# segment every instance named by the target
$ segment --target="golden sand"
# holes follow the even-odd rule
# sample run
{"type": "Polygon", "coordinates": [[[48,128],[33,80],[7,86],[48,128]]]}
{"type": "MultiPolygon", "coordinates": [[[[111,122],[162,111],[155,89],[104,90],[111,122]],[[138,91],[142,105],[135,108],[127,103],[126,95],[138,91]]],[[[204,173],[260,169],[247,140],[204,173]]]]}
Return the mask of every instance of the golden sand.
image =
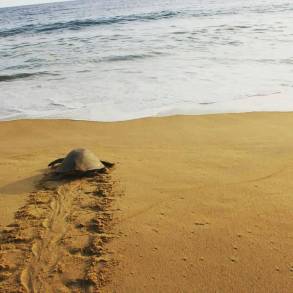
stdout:
{"type": "MultiPolygon", "coordinates": [[[[48,162],[67,153],[71,148],[82,147],[89,148],[101,158],[116,162],[116,168],[111,174],[111,180],[115,182],[114,201],[111,208],[114,218],[112,231],[117,237],[105,245],[118,265],[114,266],[109,281],[103,289],[106,292],[280,292],[293,292],[293,182],[292,178],[293,172],[293,113],[251,113],[198,116],[180,116],[160,118],[151,118],[124,122],[106,123],[60,120],[25,120],[0,123],[0,228],[15,222],[14,216],[32,195],[32,191],[39,192],[42,176],[48,162]]],[[[64,284],[64,292],[72,290],[73,285],[82,290],[83,283],[76,283],[79,279],[74,269],[60,268],[60,274],[68,272],[67,279],[71,278],[73,283],[64,284]]],[[[2,267],[0,284],[12,271],[2,267]]],[[[71,219],[66,219],[66,225],[77,224],[71,219]]],[[[73,241],[78,247],[78,239],[73,237],[73,241]]],[[[22,276],[27,279],[27,273],[23,272],[22,276]]],[[[31,248],[31,255],[37,252],[31,248]]],[[[77,259],[84,257],[77,254],[77,259]]],[[[28,284],[26,279],[22,284],[28,284]]]]}

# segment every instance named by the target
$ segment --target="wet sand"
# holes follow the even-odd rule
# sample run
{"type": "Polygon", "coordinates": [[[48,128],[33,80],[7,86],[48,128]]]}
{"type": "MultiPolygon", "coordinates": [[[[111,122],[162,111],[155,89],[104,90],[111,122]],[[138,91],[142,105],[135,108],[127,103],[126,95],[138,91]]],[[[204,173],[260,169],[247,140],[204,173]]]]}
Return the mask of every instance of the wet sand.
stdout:
{"type": "Polygon", "coordinates": [[[3,244],[0,274],[0,287],[8,293],[9,280],[19,272],[21,287],[30,290],[33,283],[42,270],[43,283],[34,284],[54,293],[54,283],[64,286],[60,292],[90,290],[95,282],[107,292],[291,292],[293,287],[293,194],[293,183],[291,179],[293,171],[293,133],[290,127],[293,123],[293,113],[251,113],[238,114],[152,118],[124,122],[106,123],[60,120],[26,120],[0,123],[0,152],[1,156],[0,183],[0,228],[6,230],[6,235],[15,237],[15,229],[22,239],[3,244]],[[87,147],[102,158],[118,163],[107,181],[112,189],[104,195],[114,200],[104,206],[106,215],[90,207],[102,204],[94,202],[92,181],[66,182],[65,186],[46,185],[43,174],[49,161],[64,155],[69,150],[80,146],[87,147]],[[18,270],[11,265],[18,256],[15,252],[25,250],[26,262],[18,270]],[[105,263],[111,263],[105,281],[93,277],[105,263]],[[88,225],[99,222],[100,218],[109,226],[105,231],[88,225]],[[53,216],[59,197],[66,212],[53,216]],[[52,247],[55,253],[40,255],[41,247],[52,247]],[[100,239],[104,234],[109,236],[104,243],[92,243],[92,239],[100,239]],[[80,238],[75,235],[78,224],[83,225],[80,238]],[[47,218],[54,219],[48,226],[39,220],[47,218]],[[70,236],[70,242],[61,241],[65,236],[70,236]],[[55,201],[55,206],[48,208],[47,203],[55,201]],[[65,261],[57,264],[56,258],[65,261]],[[67,217],[75,214],[83,216],[67,217]],[[32,200],[38,204],[31,205],[32,200]]]}

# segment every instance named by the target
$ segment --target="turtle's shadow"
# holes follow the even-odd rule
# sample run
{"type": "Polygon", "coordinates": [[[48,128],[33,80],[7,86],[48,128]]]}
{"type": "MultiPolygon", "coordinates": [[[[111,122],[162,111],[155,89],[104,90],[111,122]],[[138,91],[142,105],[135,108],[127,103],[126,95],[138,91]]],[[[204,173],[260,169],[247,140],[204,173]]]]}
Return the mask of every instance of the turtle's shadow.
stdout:
{"type": "Polygon", "coordinates": [[[56,174],[51,170],[43,169],[38,170],[39,174],[9,183],[0,187],[0,194],[14,194],[27,193],[36,190],[40,189],[39,183],[47,181],[52,181],[60,183],[65,183],[71,181],[73,181],[84,178],[97,178],[98,175],[106,173],[104,172],[77,172],[70,174],[64,175],[56,174]]]}
{"type": "Polygon", "coordinates": [[[7,184],[0,187],[0,193],[5,194],[14,194],[25,193],[30,192],[36,188],[36,184],[43,178],[43,174],[40,174],[36,175],[18,180],[7,184]]]}
{"type": "Polygon", "coordinates": [[[2,186],[0,186],[0,194],[16,194],[27,193],[32,191],[38,189],[38,183],[46,177],[48,173],[48,168],[44,168],[42,169],[37,170],[38,174],[33,176],[28,177],[17,180],[2,186]]]}

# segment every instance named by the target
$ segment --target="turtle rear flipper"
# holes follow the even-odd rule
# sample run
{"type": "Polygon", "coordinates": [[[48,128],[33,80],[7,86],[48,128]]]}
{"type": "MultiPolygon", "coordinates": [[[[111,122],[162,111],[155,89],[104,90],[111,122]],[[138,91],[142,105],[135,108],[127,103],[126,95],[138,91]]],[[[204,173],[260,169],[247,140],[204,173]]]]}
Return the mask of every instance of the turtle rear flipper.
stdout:
{"type": "Polygon", "coordinates": [[[59,158],[53,161],[48,164],[48,167],[52,167],[53,168],[58,164],[62,163],[64,160],[64,158],[59,158]]]}
{"type": "Polygon", "coordinates": [[[107,161],[101,160],[102,164],[106,167],[108,168],[112,168],[115,164],[111,162],[107,161]]]}

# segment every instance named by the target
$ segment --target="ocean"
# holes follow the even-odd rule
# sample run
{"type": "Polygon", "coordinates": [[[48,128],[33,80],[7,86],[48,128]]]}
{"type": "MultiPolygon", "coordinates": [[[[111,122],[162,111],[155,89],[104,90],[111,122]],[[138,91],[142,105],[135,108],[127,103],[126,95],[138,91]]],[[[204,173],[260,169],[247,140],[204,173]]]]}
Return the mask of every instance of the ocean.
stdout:
{"type": "Polygon", "coordinates": [[[261,111],[293,111],[293,2],[286,0],[129,0],[80,0],[74,1],[5,8],[0,8],[0,120],[27,118],[64,118],[103,121],[129,120],[142,117],[181,114],[195,114],[261,111]]]}

